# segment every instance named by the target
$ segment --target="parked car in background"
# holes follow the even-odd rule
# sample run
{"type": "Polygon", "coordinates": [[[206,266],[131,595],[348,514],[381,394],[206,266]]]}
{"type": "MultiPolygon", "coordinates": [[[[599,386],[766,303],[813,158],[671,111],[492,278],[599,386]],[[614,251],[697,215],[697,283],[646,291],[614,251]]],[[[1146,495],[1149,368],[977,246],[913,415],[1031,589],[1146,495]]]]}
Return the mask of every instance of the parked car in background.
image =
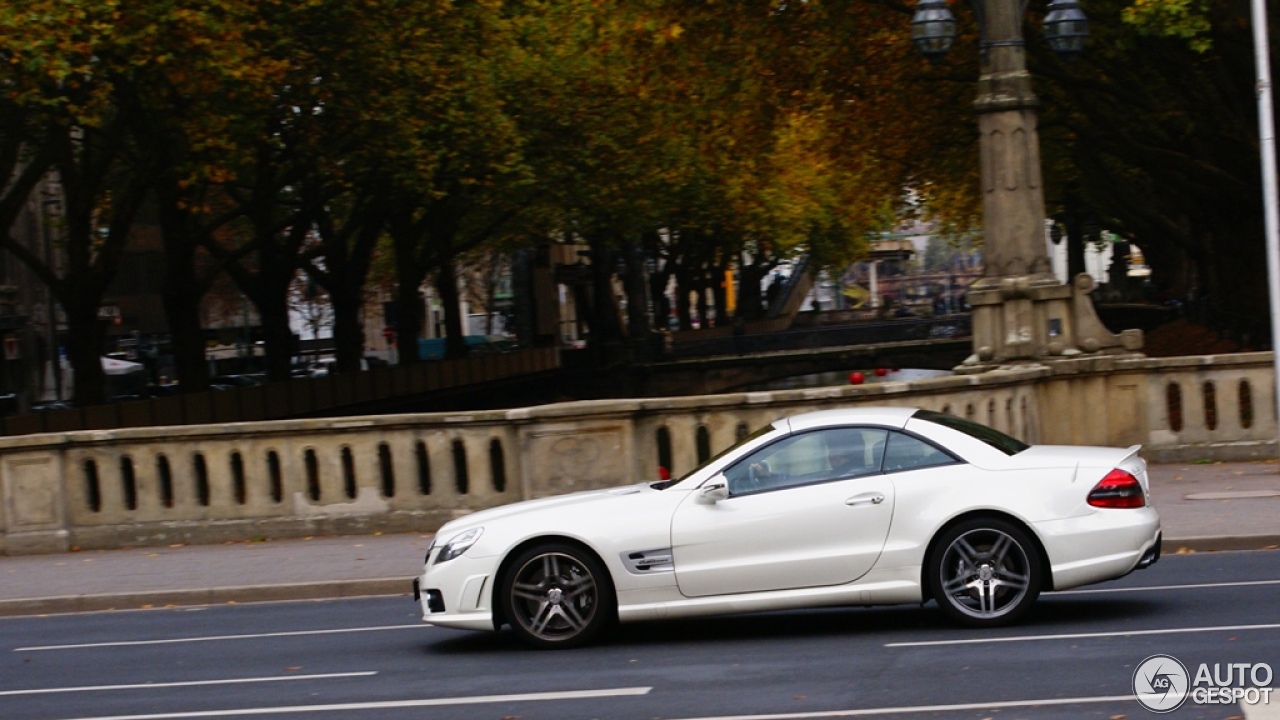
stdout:
{"type": "Polygon", "coordinates": [[[249,387],[266,384],[267,382],[267,377],[266,373],[247,373],[245,374],[238,374],[218,375],[210,378],[210,384],[217,389],[226,389],[240,387],[249,387]]]}
{"type": "MultiPolygon", "coordinates": [[[[468,335],[463,339],[470,353],[474,355],[492,354],[513,351],[517,346],[514,340],[499,335],[468,335]]],[[[420,358],[426,360],[439,360],[445,358],[446,344],[446,338],[418,339],[419,354],[420,358]]]]}
{"type": "MultiPolygon", "coordinates": [[[[312,377],[322,377],[336,372],[337,364],[336,359],[330,358],[325,358],[314,363],[309,366],[307,372],[307,376],[312,377]]],[[[362,358],[360,364],[360,370],[365,371],[371,369],[372,365],[369,358],[362,358]]]]}

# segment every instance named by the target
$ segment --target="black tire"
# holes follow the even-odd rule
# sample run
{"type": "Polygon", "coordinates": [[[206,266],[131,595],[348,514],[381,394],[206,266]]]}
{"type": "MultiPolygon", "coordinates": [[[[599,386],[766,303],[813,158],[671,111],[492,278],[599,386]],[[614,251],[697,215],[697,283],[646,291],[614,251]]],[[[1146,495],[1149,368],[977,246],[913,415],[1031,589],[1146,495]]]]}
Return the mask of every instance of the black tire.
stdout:
{"type": "Polygon", "coordinates": [[[520,639],[535,647],[547,649],[578,647],[595,639],[616,620],[616,600],[612,583],[607,570],[594,555],[576,546],[564,543],[548,543],[528,548],[517,555],[502,579],[499,598],[505,618],[520,639]]]}
{"type": "Polygon", "coordinates": [[[926,578],[932,595],[944,613],[953,620],[973,627],[992,627],[1015,622],[1027,612],[1040,593],[1044,570],[1035,541],[1021,527],[1000,518],[974,518],[955,525],[940,536],[928,560],[926,578]]]}

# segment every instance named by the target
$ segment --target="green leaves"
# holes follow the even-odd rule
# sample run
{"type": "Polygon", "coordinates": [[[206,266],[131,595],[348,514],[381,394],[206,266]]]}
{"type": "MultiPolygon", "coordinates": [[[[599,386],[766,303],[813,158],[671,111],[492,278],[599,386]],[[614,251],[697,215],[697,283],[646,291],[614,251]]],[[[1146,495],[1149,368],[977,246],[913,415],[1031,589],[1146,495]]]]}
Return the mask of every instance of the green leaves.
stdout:
{"type": "Polygon", "coordinates": [[[1133,4],[1123,11],[1122,18],[1145,34],[1185,39],[1193,50],[1202,53],[1207,52],[1212,47],[1210,11],[1211,0],[1133,0],[1133,4]]]}

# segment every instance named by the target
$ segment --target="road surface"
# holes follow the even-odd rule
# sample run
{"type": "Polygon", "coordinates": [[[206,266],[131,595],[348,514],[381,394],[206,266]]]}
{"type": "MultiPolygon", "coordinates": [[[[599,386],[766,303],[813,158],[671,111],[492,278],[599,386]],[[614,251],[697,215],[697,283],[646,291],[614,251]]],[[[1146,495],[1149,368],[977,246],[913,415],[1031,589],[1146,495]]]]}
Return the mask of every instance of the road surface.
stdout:
{"type": "MultiPolygon", "coordinates": [[[[489,635],[424,626],[410,597],[270,603],[0,619],[0,719],[55,720],[121,718],[321,718],[325,720],[554,719],[680,719],[868,717],[897,719],[1044,718],[1068,720],[1154,717],[1132,695],[1134,671],[1149,655],[1170,655],[1195,674],[1201,664],[1222,674],[1238,663],[1280,669],[1280,550],[1166,556],[1156,566],[1111,583],[1043,596],[1026,623],[990,632],[950,626],[935,607],[854,608],[777,613],[626,626],[600,646],[550,652],[525,649],[507,632],[489,635]]],[[[1266,706],[1185,704],[1165,718],[1280,720],[1280,696],[1266,706]]]]}

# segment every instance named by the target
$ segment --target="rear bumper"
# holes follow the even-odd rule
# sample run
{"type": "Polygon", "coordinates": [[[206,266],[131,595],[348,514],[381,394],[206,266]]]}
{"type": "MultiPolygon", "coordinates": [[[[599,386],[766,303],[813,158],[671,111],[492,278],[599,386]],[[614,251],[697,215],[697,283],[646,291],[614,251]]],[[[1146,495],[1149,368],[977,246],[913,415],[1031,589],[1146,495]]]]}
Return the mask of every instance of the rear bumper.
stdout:
{"type": "Polygon", "coordinates": [[[1159,514],[1152,506],[1136,509],[1099,510],[1086,516],[1037,524],[1036,529],[1040,535],[1049,558],[1054,589],[1062,590],[1121,577],[1140,567],[1146,567],[1158,560],[1162,535],[1159,514]]]}
{"type": "Polygon", "coordinates": [[[1145,553],[1140,559],[1136,569],[1144,569],[1158,562],[1161,556],[1162,548],[1162,533],[1158,533],[1154,546],[1145,553]]]}

